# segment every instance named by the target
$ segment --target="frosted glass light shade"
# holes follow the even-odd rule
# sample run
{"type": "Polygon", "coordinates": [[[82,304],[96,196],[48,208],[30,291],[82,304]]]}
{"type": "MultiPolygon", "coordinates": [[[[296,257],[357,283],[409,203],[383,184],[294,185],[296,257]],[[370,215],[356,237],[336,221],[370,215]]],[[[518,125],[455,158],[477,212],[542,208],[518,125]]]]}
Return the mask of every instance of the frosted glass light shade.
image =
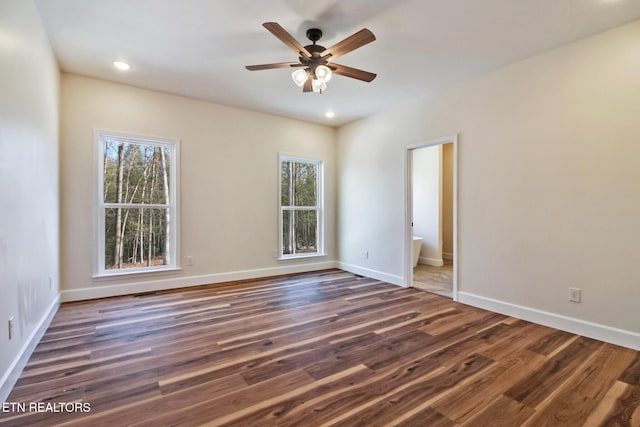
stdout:
{"type": "Polygon", "coordinates": [[[294,82],[297,86],[302,87],[307,79],[309,75],[307,71],[304,69],[298,69],[292,73],[292,78],[294,82]]]}
{"type": "Polygon", "coordinates": [[[332,76],[332,72],[330,68],[324,65],[321,65],[316,67],[315,72],[316,78],[321,81],[326,82],[324,83],[329,82],[332,76]]]}
{"type": "Polygon", "coordinates": [[[327,85],[326,84],[324,81],[316,79],[313,79],[312,84],[312,90],[315,92],[320,92],[326,90],[327,85]]]}

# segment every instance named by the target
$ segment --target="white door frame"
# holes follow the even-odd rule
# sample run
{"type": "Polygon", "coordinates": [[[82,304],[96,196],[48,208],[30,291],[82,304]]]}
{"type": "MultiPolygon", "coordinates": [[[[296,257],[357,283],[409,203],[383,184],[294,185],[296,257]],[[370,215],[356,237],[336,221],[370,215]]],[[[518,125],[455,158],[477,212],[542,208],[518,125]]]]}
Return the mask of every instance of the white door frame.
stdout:
{"type": "Polygon", "coordinates": [[[413,150],[431,146],[441,145],[451,143],[453,144],[453,288],[452,297],[454,301],[458,301],[458,186],[458,135],[453,135],[409,144],[405,146],[405,158],[404,162],[405,176],[404,194],[405,206],[404,260],[405,271],[404,276],[404,287],[412,286],[413,278],[413,229],[412,225],[413,217],[413,182],[412,168],[413,150]]]}

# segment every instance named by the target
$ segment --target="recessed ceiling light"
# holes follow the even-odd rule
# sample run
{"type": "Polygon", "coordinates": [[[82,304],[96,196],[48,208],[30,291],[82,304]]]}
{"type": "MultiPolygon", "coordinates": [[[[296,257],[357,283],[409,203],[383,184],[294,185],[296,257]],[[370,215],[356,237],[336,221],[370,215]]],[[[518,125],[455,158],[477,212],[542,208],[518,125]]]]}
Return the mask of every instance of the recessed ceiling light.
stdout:
{"type": "Polygon", "coordinates": [[[335,115],[336,114],[332,111],[328,111],[325,113],[325,117],[329,118],[333,118],[335,115]]]}
{"type": "Polygon", "coordinates": [[[125,71],[130,69],[131,68],[130,65],[124,62],[120,61],[114,61],[113,63],[114,67],[115,67],[119,70],[125,71]]]}

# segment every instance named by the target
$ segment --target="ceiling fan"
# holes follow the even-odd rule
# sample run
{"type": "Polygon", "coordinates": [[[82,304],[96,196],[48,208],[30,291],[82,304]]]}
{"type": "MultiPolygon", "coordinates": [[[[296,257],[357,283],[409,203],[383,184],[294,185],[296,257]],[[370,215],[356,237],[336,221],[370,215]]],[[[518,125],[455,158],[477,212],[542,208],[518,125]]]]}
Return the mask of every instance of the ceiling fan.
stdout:
{"type": "Polygon", "coordinates": [[[376,74],[331,62],[335,59],[367,44],[376,39],[373,33],[365,28],[328,48],[315,44],[322,36],[322,30],[315,28],[307,29],[306,36],[313,43],[304,47],[281,26],[274,22],[267,22],[262,25],[298,55],[298,62],[288,62],[245,66],[251,71],[280,68],[299,68],[292,73],[292,78],[297,85],[303,88],[303,92],[321,92],[326,89],[326,84],[330,79],[333,73],[367,82],[371,82],[375,78],[376,74]]]}

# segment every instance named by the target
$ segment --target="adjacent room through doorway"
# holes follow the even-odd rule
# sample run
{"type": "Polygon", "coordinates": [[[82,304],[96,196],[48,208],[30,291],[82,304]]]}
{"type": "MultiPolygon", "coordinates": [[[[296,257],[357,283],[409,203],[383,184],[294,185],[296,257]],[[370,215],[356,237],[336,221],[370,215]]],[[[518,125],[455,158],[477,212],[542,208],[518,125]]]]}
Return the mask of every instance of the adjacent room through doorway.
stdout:
{"type": "Polygon", "coordinates": [[[423,146],[418,146],[409,150],[410,172],[408,178],[410,199],[407,207],[411,218],[411,256],[409,260],[412,264],[406,268],[411,270],[411,280],[409,284],[413,287],[450,298],[454,298],[454,160],[454,141],[440,141],[434,144],[427,143],[423,146]]]}

